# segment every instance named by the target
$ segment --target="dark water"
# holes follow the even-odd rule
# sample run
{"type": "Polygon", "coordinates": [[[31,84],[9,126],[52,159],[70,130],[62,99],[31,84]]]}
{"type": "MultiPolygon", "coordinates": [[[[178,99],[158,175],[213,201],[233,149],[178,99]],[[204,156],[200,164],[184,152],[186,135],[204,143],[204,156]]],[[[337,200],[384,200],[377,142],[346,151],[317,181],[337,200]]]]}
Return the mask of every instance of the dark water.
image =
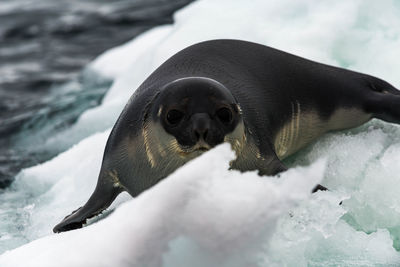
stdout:
{"type": "Polygon", "coordinates": [[[112,82],[83,68],[84,66],[105,50],[125,42],[154,26],[173,22],[172,15],[174,11],[194,0],[56,0],[1,0],[0,5],[0,187],[6,187],[21,169],[47,160],[66,148],[50,149],[40,145],[47,137],[61,131],[72,124],[84,110],[98,105],[112,82]],[[35,146],[20,146],[21,140],[23,144],[31,143],[35,146]]]}

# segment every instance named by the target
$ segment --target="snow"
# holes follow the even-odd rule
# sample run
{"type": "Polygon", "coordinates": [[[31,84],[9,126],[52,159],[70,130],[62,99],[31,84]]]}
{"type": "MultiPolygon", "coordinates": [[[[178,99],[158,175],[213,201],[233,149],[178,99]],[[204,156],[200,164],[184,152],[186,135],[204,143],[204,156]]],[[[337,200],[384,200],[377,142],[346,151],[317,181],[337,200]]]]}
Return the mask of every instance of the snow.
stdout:
{"type": "Polygon", "coordinates": [[[8,249],[30,242],[0,256],[0,266],[244,266],[400,266],[400,180],[400,127],[376,120],[353,130],[328,134],[285,162],[291,169],[280,177],[258,177],[253,173],[241,173],[227,171],[227,163],[233,156],[227,147],[223,146],[188,164],[156,186],[124,204],[130,197],[124,193],[113,205],[115,212],[107,214],[81,230],[55,235],[51,233],[51,228],[66,215],[84,203],[94,189],[105,143],[111,127],[135,88],[162,62],[184,47],[200,41],[216,38],[235,38],[257,42],[325,63],[365,72],[382,78],[399,88],[400,46],[400,5],[394,1],[324,1],[308,0],[290,1],[199,0],[175,13],[176,21],[173,25],[158,27],[123,45],[107,52],[90,64],[89,68],[115,80],[101,105],[84,113],[75,125],[61,135],[49,138],[49,142],[62,142],[67,138],[83,139],[72,148],[46,163],[24,170],[18,177],[11,191],[5,193],[4,199],[22,202],[13,212],[21,213],[17,228],[3,230],[0,239],[8,249]],[[309,189],[323,177],[322,183],[331,190],[309,195],[309,189]],[[317,160],[325,158],[326,164],[317,160]]]}
{"type": "MultiPolygon", "coordinates": [[[[279,178],[260,178],[256,172],[241,173],[237,171],[229,171],[229,161],[234,159],[234,153],[227,143],[205,154],[181,168],[150,190],[143,193],[136,198],[123,205],[108,217],[89,227],[56,235],[51,235],[28,244],[10,252],[6,252],[0,259],[0,266],[118,266],[161,266],[165,252],[165,262],[169,264],[176,259],[170,255],[178,248],[169,248],[169,244],[184,239],[191,242],[191,245],[198,247],[200,251],[196,251],[200,266],[233,266],[244,266],[257,260],[253,254],[269,239],[274,231],[278,217],[308,197],[313,187],[322,179],[325,165],[323,161],[319,161],[310,167],[293,169],[285,173],[279,178]],[[29,262],[20,261],[21,258],[28,258],[29,262]]],[[[67,152],[60,156],[65,160],[69,160],[75,153],[67,152]]],[[[68,178],[80,182],[79,178],[66,176],[57,186],[68,178]]],[[[61,162],[47,164],[48,168],[56,166],[60,167],[61,162]]],[[[75,171],[80,172],[80,165],[75,171]]],[[[57,191],[61,189],[52,188],[57,191]]]]}

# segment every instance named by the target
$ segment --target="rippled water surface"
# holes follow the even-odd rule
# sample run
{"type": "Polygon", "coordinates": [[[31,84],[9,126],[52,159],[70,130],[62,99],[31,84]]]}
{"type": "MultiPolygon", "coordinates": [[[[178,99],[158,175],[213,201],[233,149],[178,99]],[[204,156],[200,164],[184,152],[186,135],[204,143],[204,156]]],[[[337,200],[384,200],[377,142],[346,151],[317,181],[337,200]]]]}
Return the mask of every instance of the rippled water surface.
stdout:
{"type": "Polygon", "coordinates": [[[74,122],[83,111],[99,104],[112,81],[89,70],[82,70],[86,64],[103,51],[127,41],[146,30],[160,24],[172,23],[172,15],[175,10],[191,2],[191,0],[69,0],[1,0],[0,5],[0,177],[0,188],[7,186],[21,168],[31,166],[48,159],[66,149],[68,145],[48,147],[41,145],[46,138],[61,131],[74,122]]]}

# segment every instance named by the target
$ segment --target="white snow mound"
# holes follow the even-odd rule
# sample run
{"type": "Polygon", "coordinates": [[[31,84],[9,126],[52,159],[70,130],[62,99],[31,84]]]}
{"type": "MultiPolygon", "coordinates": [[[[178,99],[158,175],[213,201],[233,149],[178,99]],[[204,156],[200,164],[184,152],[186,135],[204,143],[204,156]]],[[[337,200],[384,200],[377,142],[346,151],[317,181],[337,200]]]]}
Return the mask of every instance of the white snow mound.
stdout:
{"type": "Polygon", "coordinates": [[[230,160],[234,159],[234,153],[228,144],[223,144],[187,164],[149,190],[121,206],[107,218],[82,229],[45,237],[3,254],[0,260],[0,266],[6,267],[51,266],[65,267],[76,266],[158,266],[180,260],[183,256],[176,253],[177,243],[183,240],[195,245],[185,249],[198,256],[200,266],[250,266],[258,260],[257,254],[274,232],[277,220],[280,216],[309,196],[312,189],[322,179],[326,163],[320,161],[307,168],[296,168],[283,173],[280,178],[274,177],[259,177],[256,172],[242,173],[228,170],[230,160]],[[22,257],[30,261],[21,261],[22,257]]]}

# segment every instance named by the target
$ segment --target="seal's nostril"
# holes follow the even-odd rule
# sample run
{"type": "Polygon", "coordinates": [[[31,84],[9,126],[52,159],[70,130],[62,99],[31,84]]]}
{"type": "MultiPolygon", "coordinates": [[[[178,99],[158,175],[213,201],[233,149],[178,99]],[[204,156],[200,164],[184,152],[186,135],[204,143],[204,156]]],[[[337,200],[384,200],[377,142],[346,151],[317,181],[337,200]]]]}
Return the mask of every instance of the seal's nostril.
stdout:
{"type": "Polygon", "coordinates": [[[194,130],[194,134],[195,136],[197,141],[201,139],[205,140],[208,134],[208,129],[203,129],[205,130],[201,129],[202,130],[198,129],[196,129],[194,130]]]}
{"type": "Polygon", "coordinates": [[[197,140],[200,140],[202,138],[204,141],[206,138],[208,133],[208,129],[202,130],[197,129],[193,131],[195,132],[194,133],[197,140]]]}
{"type": "Polygon", "coordinates": [[[203,139],[206,140],[208,132],[208,129],[206,129],[203,134],[203,139]]]}

